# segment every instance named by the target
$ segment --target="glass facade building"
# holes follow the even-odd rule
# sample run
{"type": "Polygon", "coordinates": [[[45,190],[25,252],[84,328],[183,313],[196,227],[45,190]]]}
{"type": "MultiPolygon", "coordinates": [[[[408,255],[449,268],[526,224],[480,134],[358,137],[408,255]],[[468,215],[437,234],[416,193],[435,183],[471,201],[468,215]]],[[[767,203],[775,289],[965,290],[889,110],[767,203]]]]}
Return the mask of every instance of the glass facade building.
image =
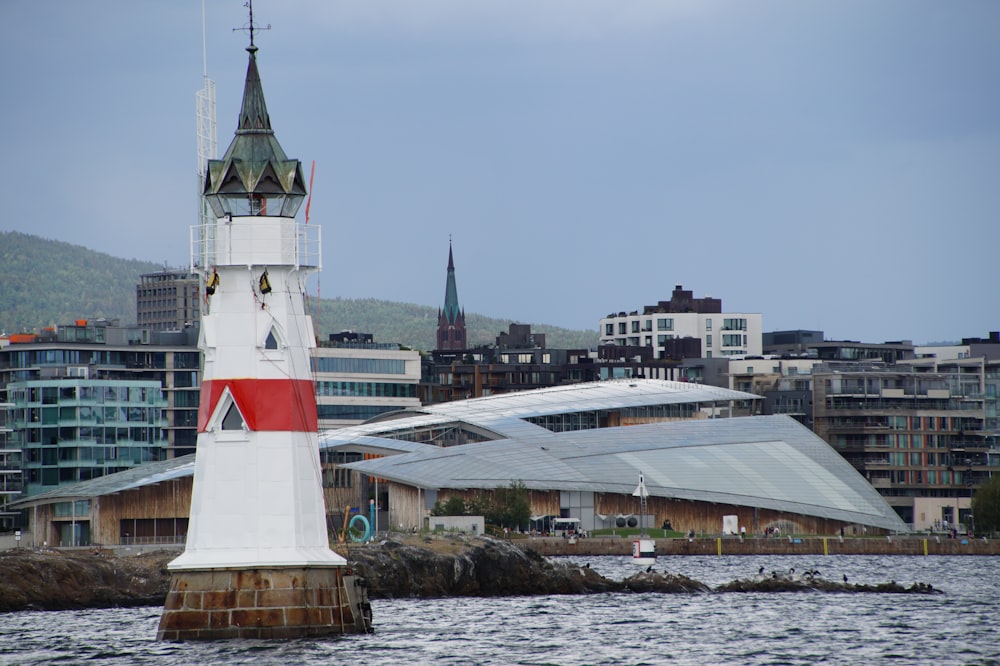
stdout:
{"type": "Polygon", "coordinates": [[[158,381],[102,380],[71,378],[12,382],[7,388],[10,407],[10,427],[20,435],[25,494],[31,495],[57,486],[95,478],[141,464],[166,458],[167,445],[165,409],[168,404],[158,381]]]}

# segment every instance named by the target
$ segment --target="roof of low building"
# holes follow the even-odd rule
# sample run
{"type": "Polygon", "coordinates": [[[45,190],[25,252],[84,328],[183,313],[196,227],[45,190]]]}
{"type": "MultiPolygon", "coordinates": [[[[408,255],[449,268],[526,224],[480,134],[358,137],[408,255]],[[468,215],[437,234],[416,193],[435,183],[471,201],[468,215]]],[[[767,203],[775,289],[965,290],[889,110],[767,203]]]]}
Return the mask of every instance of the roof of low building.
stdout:
{"type": "Polygon", "coordinates": [[[193,475],[195,463],[195,453],[168,460],[149,463],[133,467],[123,471],[78,483],[61,485],[51,490],[29,496],[11,503],[11,508],[22,508],[27,506],[45,504],[61,501],[81,500],[118,493],[193,475]]]}

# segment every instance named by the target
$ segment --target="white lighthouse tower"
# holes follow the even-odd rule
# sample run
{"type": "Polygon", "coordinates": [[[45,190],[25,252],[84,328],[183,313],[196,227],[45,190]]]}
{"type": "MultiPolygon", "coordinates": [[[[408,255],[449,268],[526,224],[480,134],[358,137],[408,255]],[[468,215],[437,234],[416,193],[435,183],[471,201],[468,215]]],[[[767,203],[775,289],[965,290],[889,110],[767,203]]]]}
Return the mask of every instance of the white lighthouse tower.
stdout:
{"type": "Polygon", "coordinates": [[[209,161],[203,191],[215,219],[192,229],[192,267],[204,276],[205,292],[199,344],[204,353],[195,473],[186,551],[168,566],[173,578],[157,637],[163,640],[290,637],[370,631],[370,611],[364,591],[348,573],[347,561],[329,548],[319,459],[316,404],[310,368],[310,351],[316,344],[311,319],[304,304],[305,278],[320,267],[320,227],[297,224],[294,218],[307,193],[300,161],[287,158],[273,133],[263,95],[251,28],[248,66],[238,129],[223,158],[209,161]]]}

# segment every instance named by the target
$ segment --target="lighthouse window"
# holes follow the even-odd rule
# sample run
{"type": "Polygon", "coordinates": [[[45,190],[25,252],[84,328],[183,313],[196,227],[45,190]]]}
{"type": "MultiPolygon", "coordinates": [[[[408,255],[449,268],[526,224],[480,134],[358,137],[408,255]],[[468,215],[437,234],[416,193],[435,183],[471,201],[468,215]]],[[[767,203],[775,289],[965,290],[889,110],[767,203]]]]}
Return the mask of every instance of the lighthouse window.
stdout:
{"type": "Polygon", "coordinates": [[[231,403],[222,422],[222,430],[242,430],[244,427],[243,419],[235,403],[231,403]]]}
{"type": "Polygon", "coordinates": [[[271,350],[275,350],[278,348],[278,344],[274,334],[273,330],[268,333],[265,343],[265,349],[271,350]]]}

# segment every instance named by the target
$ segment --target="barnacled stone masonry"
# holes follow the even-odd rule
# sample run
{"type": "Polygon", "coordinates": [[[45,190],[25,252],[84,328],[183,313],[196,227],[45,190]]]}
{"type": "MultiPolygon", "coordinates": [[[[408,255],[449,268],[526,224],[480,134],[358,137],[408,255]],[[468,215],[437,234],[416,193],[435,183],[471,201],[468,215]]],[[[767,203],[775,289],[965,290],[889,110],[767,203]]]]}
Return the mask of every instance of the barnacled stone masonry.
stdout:
{"type": "Polygon", "coordinates": [[[270,639],[366,632],[371,624],[371,608],[368,602],[364,579],[353,575],[345,575],[342,567],[303,567],[291,568],[190,571],[173,577],[167,594],[157,636],[157,640],[176,641],[236,638],[270,639]]]}

